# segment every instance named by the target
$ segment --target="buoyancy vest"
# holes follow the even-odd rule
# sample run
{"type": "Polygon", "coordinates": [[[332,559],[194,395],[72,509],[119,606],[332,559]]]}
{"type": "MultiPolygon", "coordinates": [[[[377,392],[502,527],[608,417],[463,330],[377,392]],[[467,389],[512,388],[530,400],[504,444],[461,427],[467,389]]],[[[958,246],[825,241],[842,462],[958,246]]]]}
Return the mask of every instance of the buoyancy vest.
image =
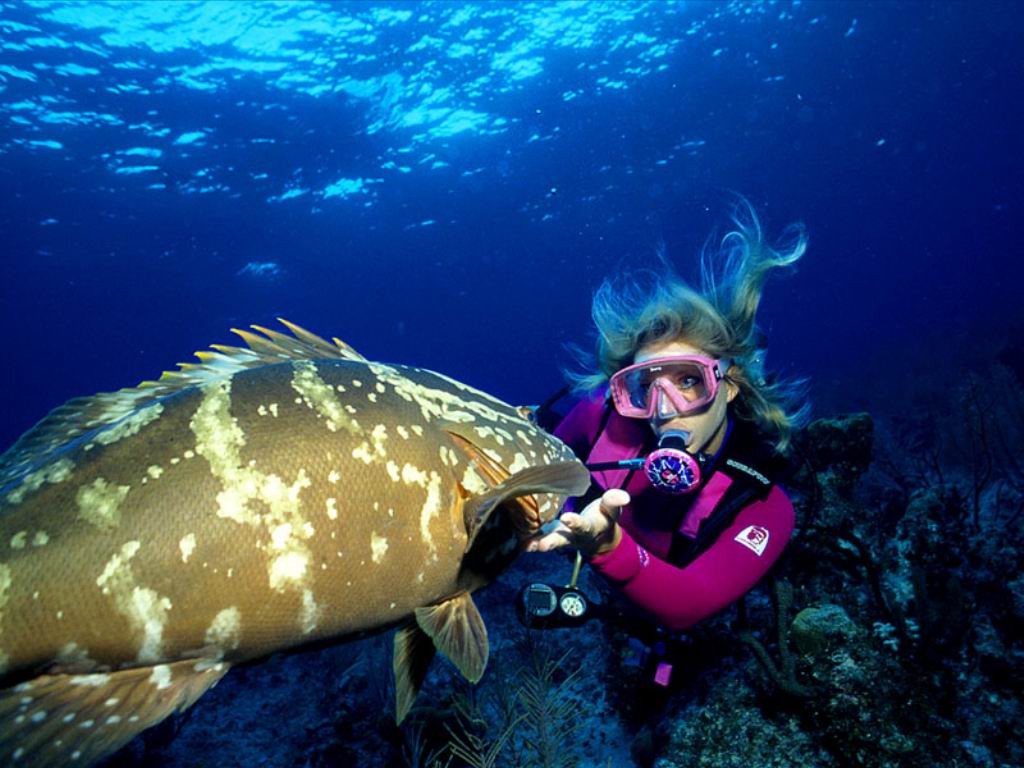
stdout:
{"type": "MultiPolygon", "coordinates": [[[[643,472],[627,469],[593,471],[594,483],[586,495],[576,502],[578,510],[610,488],[625,488],[633,499],[623,513],[623,523],[638,542],[656,550],[668,548],[667,561],[678,567],[686,566],[709,548],[734,521],[737,515],[750,504],[767,498],[775,483],[788,472],[789,463],[761,439],[753,424],[734,418],[723,447],[706,468],[698,490],[684,496],[670,496],[652,488],[643,472]]],[[[645,421],[621,417],[611,405],[605,388],[578,402],[554,430],[584,463],[612,462],[645,455],[656,447],[656,437],[645,421]]]]}

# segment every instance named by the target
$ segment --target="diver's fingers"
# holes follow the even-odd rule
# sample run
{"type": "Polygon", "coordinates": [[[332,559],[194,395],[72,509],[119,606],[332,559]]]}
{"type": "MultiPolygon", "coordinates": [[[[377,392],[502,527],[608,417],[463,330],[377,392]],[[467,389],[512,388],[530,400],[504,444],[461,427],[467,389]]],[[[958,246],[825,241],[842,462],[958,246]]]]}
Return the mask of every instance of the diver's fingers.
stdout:
{"type": "Polygon", "coordinates": [[[624,489],[610,489],[604,493],[600,500],[599,510],[610,520],[615,522],[621,514],[621,508],[630,502],[630,495],[624,489]]]}
{"type": "Polygon", "coordinates": [[[560,521],[554,530],[530,541],[526,547],[526,551],[531,552],[545,552],[560,548],[571,544],[573,539],[573,535],[570,529],[560,521]]]}

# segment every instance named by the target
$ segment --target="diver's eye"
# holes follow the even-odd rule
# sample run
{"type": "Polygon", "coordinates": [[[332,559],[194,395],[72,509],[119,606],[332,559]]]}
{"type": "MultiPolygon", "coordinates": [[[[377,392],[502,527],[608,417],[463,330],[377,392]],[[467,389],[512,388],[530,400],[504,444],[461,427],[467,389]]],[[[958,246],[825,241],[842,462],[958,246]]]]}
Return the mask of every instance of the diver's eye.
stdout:
{"type": "Polygon", "coordinates": [[[700,378],[692,375],[683,375],[676,378],[675,385],[682,390],[688,390],[696,388],[701,382],[700,378]]]}

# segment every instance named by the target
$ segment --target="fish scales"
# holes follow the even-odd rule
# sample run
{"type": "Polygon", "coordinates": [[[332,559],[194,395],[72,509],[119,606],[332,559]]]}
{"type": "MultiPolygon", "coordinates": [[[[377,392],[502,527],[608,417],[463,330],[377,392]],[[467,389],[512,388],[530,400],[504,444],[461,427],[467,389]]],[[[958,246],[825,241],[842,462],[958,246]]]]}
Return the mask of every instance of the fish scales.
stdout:
{"type": "MultiPolygon", "coordinates": [[[[131,586],[153,590],[156,601],[170,601],[159,649],[146,662],[173,658],[204,648],[206,631],[220,611],[235,606],[245,623],[239,647],[226,655],[245,659],[280,646],[280,627],[308,622],[310,638],[364,629],[372,620],[370,602],[357,598],[394,582],[404,587],[395,604],[396,618],[453,588],[455,573],[438,567],[466,546],[466,534],[456,496],[459,467],[444,466],[438,458],[439,422],[427,423],[422,406],[386,385],[377,393],[378,378],[364,364],[340,361],[315,365],[318,376],[354,413],[342,412],[360,430],[354,433],[330,422],[330,409],[299,394],[293,385],[297,372],[290,362],[238,373],[227,382],[176,394],[159,404],[162,413],[135,434],[107,445],[84,440],[64,457],[75,466],[63,483],[48,484],[13,509],[0,513],[0,541],[9,542],[22,530],[32,539],[40,530],[50,537],[46,546],[10,550],[14,558],[33,558],[33,568],[52,577],[12,582],[6,612],[40,618],[35,624],[3,628],[3,649],[17,667],[40,663],[74,641],[99,664],[121,664],[142,652],[141,640],[121,612],[79,634],[91,617],[110,612],[112,597],[96,587],[105,570],[130,572],[131,586]],[[104,494],[112,510],[103,525],[83,518],[77,496],[99,483],[109,489],[128,488],[118,501],[116,489],[104,494]],[[422,533],[421,512],[429,497],[429,471],[438,475],[437,512],[427,520],[432,550],[422,533]],[[48,612],[31,610],[35,591],[44,597],[48,612]],[[305,590],[310,593],[315,608],[302,608],[305,590]],[[371,535],[383,543],[375,561],[371,535]],[[132,541],[140,544],[132,555],[123,548],[132,541]],[[208,570],[201,580],[187,574],[208,570]],[[407,430],[408,438],[398,436],[399,425],[407,430]]],[[[159,603],[148,613],[150,622],[161,622],[159,603]]]]}
{"type": "MultiPolygon", "coordinates": [[[[242,366],[228,374],[200,379],[143,403],[112,424],[79,434],[0,489],[0,672],[6,685],[30,680],[42,671],[84,674],[143,668],[158,670],[187,658],[210,664],[238,662],[316,640],[346,636],[406,621],[423,606],[441,606],[493,578],[493,573],[469,573],[460,566],[473,537],[467,506],[522,468],[574,462],[568,449],[524,420],[517,409],[444,376],[422,369],[350,359],[290,359],[242,366]]],[[[501,569],[517,554],[515,530],[503,516],[491,516],[489,526],[505,526],[493,551],[473,560],[501,569]]],[[[568,489],[535,488],[536,509],[548,520],[555,514],[568,489]]],[[[155,686],[165,673],[153,671],[155,686]]]]}

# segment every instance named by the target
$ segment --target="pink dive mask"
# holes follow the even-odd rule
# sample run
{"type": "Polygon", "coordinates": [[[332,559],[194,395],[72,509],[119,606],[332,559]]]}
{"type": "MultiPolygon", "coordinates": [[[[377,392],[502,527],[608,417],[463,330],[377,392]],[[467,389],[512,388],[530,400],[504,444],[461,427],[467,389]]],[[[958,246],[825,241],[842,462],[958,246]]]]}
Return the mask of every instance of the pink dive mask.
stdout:
{"type": "Polygon", "coordinates": [[[616,410],[622,416],[632,418],[670,418],[699,410],[713,401],[728,364],[699,355],[678,355],[649,360],[620,370],[610,378],[610,389],[616,410]]]}

